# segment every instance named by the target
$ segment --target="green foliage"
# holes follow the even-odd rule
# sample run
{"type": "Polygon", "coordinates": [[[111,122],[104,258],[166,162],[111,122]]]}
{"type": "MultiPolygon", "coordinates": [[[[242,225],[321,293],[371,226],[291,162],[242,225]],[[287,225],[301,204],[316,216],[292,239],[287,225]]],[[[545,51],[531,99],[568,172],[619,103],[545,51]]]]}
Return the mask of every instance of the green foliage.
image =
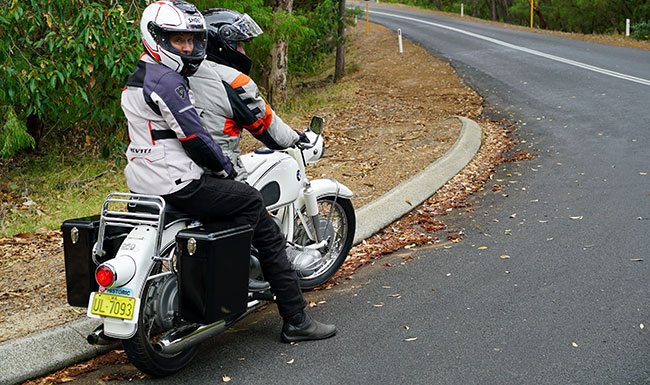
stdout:
{"type": "Polygon", "coordinates": [[[8,159],[14,155],[19,150],[28,147],[34,147],[35,143],[34,139],[27,133],[25,124],[16,115],[13,106],[0,107],[0,116],[4,116],[5,120],[3,124],[0,128],[0,158],[8,159]]]}
{"type": "MultiPolygon", "coordinates": [[[[224,0],[219,2],[218,6],[249,14],[261,27],[265,33],[245,45],[246,52],[253,62],[252,77],[257,80],[266,78],[269,64],[269,54],[276,39],[281,38],[288,42],[288,56],[289,73],[300,73],[313,71],[318,65],[323,56],[331,54],[336,42],[336,35],[338,19],[338,0],[308,1],[294,1],[292,14],[282,13],[274,13],[271,8],[264,0],[224,0]]],[[[201,10],[215,6],[212,0],[198,0],[193,3],[201,10]]]]}
{"type": "Polygon", "coordinates": [[[0,93],[0,104],[12,105],[22,119],[35,114],[47,123],[65,127],[84,120],[97,132],[109,132],[117,128],[122,119],[119,104],[120,87],[131,70],[139,52],[137,26],[140,10],[132,4],[126,10],[115,1],[58,0],[45,2],[38,0],[13,0],[9,6],[0,16],[0,62],[5,75],[0,93]]]}
{"type": "Polygon", "coordinates": [[[635,24],[631,26],[631,31],[632,29],[631,36],[634,38],[640,40],[649,40],[650,38],[650,21],[646,21],[644,22],[635,24]]]}
{"type": "MultiPolygon", "coordinates": [[[[124,119],[120,106],[120,90],[142,51],[139,34],[139,18],[148,0],[117,1],[113,0],[3,0],[4,8],[0,15],[0,65],[4,74],[0,89],[0,106],[11,106],[18,120],[12,120],[11,139],[4,139],[3,144],[11,140],[10,149],[3,152],[3,156],[10,156],[22,146],[33,146],[33,140],[28,139],[24,123],[28,116],[38,116],[48,128],[55,127],[52,139],[79,122],[102,143],[102,155],[119,154],[119,147],[114,140],[124,129],[124,119]]],[[[322,2],[295,1],[293,14],[273,13],[266,0],[222,0],[216,4],[211,0],[193,1],[199,9],[219,6],[247,13],[257,21],[266,32],[245,47],[253,62],[253,79],[264,79],[268,67],[269,53],[274,41],[281,37],[289,43],[289,73],[311,71],[322,57],[331,53],[336,40],[336,30],[338,0],[326,0],[322,2]]]]}

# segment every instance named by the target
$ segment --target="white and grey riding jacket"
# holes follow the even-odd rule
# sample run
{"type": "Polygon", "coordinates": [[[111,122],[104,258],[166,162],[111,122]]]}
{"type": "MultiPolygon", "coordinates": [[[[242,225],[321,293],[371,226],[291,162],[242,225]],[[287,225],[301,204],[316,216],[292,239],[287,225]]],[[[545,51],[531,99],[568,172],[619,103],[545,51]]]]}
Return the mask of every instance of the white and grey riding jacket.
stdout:
{"type": "Polygon", "coordinates": [[[299,139],[299,135],[290,127],[268,106],[260,95],[257,85],[250,77],[235,69],[209,60],[204,60],[195,74],[188,79],[195,96],[195,105],[204,126],[229,158],[234,166],[237,173],[237,180],[244,180],[247,174],[240,159],[240,141],[242,128],[248,130],[253,136],[272,149],[283,149],[294,145],[299,139]]]}
{"type": "Polygon", "coordinates": [[[165,195],[178,191],[194,180],[199,179],[204,172],[203,167],[222,177],[234,176],[232,164],[202,125],[198,114],[193,104],[193,96],[187,84],[186,79],[176,72],[156,62],[146,54],[141,57],[122,92],[121,105],[128,122],[128,130],[130,142],[126,152],[128,162],[125,171],[128,187],[133,192],[146,194],[165,195]]]}

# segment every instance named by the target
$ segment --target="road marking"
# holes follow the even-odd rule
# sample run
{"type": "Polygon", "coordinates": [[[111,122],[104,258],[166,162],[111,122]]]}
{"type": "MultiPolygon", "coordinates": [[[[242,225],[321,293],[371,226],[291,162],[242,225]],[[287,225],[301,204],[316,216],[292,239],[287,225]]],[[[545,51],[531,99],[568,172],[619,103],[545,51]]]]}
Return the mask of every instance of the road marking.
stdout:
{"type": "Polygon", "coordinates": [[[425,24],[449,30],[509,48],[541,57],[560,62],[602,74],[648,86],[650,86],[650,80],[645,79],[609,70],[577,61],[572,60],[523,47],[508,43],[503,41],[449,26],[419,19],[376,11],[370,11],[370,13],[408,20],[425,24]]]}

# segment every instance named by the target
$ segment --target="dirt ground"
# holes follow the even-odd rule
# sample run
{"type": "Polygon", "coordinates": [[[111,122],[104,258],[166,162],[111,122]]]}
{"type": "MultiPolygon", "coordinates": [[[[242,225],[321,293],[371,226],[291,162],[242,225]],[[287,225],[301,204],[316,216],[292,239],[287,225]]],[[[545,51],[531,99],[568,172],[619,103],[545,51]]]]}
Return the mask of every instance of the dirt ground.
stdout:
{"type": "MultiPolygon", "coordinates": [[[[335,178],[355,191],[354,205],[359,208],[412,176],[444,154],[454,143],[460,131],[460,123],[450,115],[459,115],[478,119],[482,111],[482,98],[462,83],[450,65],[430,57],[424,50],[404,41],[404,54],[397,51],[397,38],[390,30],[371,24],[369,36],[365,34],[365,24],[347,29],[351,39],[348,46],[347,66],[356,70],[341,81],[341,92],[330,95],[327,107],[309,113],[326,118],[325,144],[326,148],[324,159],[309,171],[312,177],[326,176],[335,178]]],[[[60,232],[55,229],[36,234],[25,234],[12,238],[0,238],[0,342],[85,316],[85,309],[69,307],[66,301],[63,253],[60,232]]],[[[369,243],[352,249],[349,265],[345,266],[341,274],[350,274],[357,267],[370,261],[381,247],[376,245],[371,252],[369,243]]],[[[308,116],[288,120],[295,126],[304,126],[308,116]]],[[[401,241],[392,244],[394,248],[412,240],[401,235],[401,241]]],[[[494,129],[500,133],[499,140],[504,141],[503,129],[494,129]]],[[[377,238],[377,242],[386,244],[386,238],[377,238]]],[[[489,127],[497,127],[489,122],[484,123],[489,127]]]]}

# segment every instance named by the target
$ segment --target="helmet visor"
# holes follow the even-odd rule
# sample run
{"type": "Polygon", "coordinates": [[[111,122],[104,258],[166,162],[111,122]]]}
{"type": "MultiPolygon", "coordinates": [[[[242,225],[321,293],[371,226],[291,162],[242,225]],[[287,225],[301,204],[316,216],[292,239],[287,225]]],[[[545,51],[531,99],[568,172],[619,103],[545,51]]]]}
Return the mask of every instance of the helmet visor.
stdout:
{"type": "Polygon", "coordinates": [[[259,26],[248,14],[244,14],[241,18],[232,24],[222,27],[219,32],[223,39],[230,42],[244,42],[249,41],[263,33],[262,29],[259,26]]]}
{"type": "Polygon", "coordinates": [[[196,57],[204,57],[206,53],[207,39],[207,31],[203,30],[190,32],[184,31],[167,31],[162,32],[160,35],[161,38],[159,44],[165,49],[172,53],[183,56],[196,57]]]}

